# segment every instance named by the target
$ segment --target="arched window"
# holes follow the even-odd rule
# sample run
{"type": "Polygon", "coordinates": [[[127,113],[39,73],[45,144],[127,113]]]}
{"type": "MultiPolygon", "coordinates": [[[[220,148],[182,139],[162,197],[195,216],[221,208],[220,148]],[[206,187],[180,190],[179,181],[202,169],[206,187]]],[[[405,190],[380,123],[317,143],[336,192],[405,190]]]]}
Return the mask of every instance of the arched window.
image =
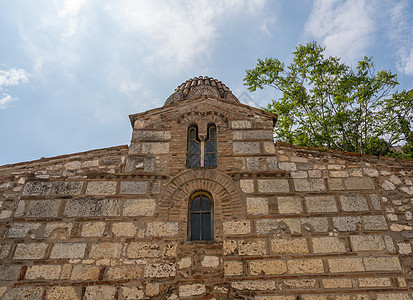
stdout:
{"type": "Polygon", "coordinates": [[[209,126],[208,124],[208,129],[207,136],[205,144],[205,149],[204,166],[207,167],[216,167],[216,127],[214,124],[210,124],[209,126]]]}
{"type": "Polygon", "coordinates": [[[189,239],[193,241],[198,240],[203,240],[207,241],[213,239],[212,228],[212,204],[211,197],[208,193],[200,191],[196,193],[190,198],[189,209],[189,217],[190,221],[189,226],[189,239]]]}
{"type": "Polygon", "coordinates": [[[196,125],[193,125],[188,128],[188,147],[187,151],[188,155],[187,160],[187,166],[190,167],[200,167],[201,165],[201,152],[200,141],[198,137],[198,129],[196,125]]]}

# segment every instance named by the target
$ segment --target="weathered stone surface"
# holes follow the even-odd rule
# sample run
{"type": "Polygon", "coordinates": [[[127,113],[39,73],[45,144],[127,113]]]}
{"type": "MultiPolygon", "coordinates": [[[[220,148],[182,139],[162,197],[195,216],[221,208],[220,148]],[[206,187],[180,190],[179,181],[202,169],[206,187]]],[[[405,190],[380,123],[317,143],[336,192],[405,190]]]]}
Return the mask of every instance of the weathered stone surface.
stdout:
{"type": "Polygon", "coordinates": [[[215,256],[205,256],[201,262],[202,267],[207,268],[217,268],[219,266],[220,262],[219,257],[215,256]]]}
{"type": "Polygon", "coordinates": [[[366,198],[362,195],[357,194],[353,194],[351,195],[344,195],[340,196],[340,201],[342,210],[345,211],[365,211],[369,210],[366,198]]]}
{"type": "Polygon", "coordinates": [[[295,190],[299,192],[304,192],[309,191],[307,192],[324,191],[325,189],[324,179],[309,178],[307,179],[296,179],[292,180],[294,181],[295,190]]]}
{"type": "Polygon", "coordinates": [[[328,178],[327,182],[329,187],[329,190],[334,191],[340,191],[345,190],[345,187],[342,179],[340,178],[328,178]]]}
{"type": "Polygon", "coordinates": [[[390,279],[391,278],[359,278],[358,280],[360,288],[361,287],[389,287],[392,285],[390,279]]]}
{"type": "Polygon", "coordinates": [[[246,280],[242,281],[235,281],[231,282],[231,287],[237,290],[242,290],[259,291],[272,290],[276,290],[276,285],[275,281],[269,280],[246,280]]]}
{"type": "Polygon", "coordinates": [[[89,252],[89,257],[93,259],[112,258],[120,258],[122,248],[122,244],[120,243],[96,243],[91,245],[90,254],[89,252]]]}
{"type": "Polygon", "coordinates": [[[319,237],[315,238],[312,238],[313,249],[314,253],[342,253],[346,252],[345,243],[344,245],[343,241],[336,237],[319,237]]]}
{"type": "Polygon", "coordinates": [[[277,197],[278,211],[282,214],[297,214],[302,212],[303,211],[301,198],[299,197],[277,197]]]}
{"type": "Polygon", "coordinates": [[[321,259],[298,259],[294,260],[288,260],[287,262],[288,272],[291,274],[314,274],[323,273],[324,271],[323,263],[321,259]]]}
{"type": "Polygon", "coordinates": [[[388,230],[389,227],[388,226],[385,217],[382,215],[371,215],[367,216],[362,216],[362,220],[363,226],[365,230],[388,230]]]}
{"type": "Polygon", "coordinates": [[[43,288],[41,287],[16,287],[14,288],[9,288],[2,297],[2,300],[41,300],[42,298],[43,292],[43,288]]]}
{"type": "MultiPolygon", "coordinates": [[[[328,230],[328,222],[327,218],[323,217],[311,217],[309,218],[301,218],[300,221],[301,226],[303,226],[306,230],[310,231],[319,232],[327,232],[328,230]]],[[[300,230],[297,231],[300,232],[300,230]]]]}
{"type": "Polygon", "coordinates": [[[233,150],[235,154],[259,154],[260,152],[260,143],[258,142],[233,142],[233,150]]]}
{"type": "Polygon", "coordinates": [[[350,240],[353,252],[354,251],[381,251],[386,249],[385,244],[381,236],[375,235],[361,235],[357,236],[350,236],[350,240]]]}
{"type": "Polygon", "coordinates": [[[246,200],[247,209],[247,213],[250,215],[264,215],[268,214],[269,210],[268,207],[268,202],[267,198],[257,197],[251,198],[253,197],[248,197],[246,200]]]}
{"type": "Polygon", "coordinates": [[[185,298],[202,295],[203,294],[206,292],[206,288],[205,285],[201,284],[192,284],[188,285],[183,285],[179,286],[179,296],[183,298],[185,298]]]}
{"type": "Polygon", "coordinates": [[[146,265],[145,264],[144,275],[145,277],[149,277],[154,278],[152,277],[159,278],[163,278],[168,277],[175,276],[176,272],[176,268],[174,264],[168,263],[150,263],[146,265]]]}
{"type": "Polygon", "coordinates": [[[48,222],[46,225],[44,233],[45,237],[48,237],[52,239],[63,238],[67,236],[69,236],[73,226],[73,223],[63,222],[48,222]]]}
{"type": "Polygon", "coordinates": [[[86,194],[93,195],[112,195],[116,194],[117,185],[117,181],[89,181],[87,185],[86,194]]]}
{"type": "Polygon", "coordinates": [[[121,290],[121,298],[119,299],[144,299],[145,295],[141,287],[122,287],[121,290]]]}
{"type": "Polygon", "coordinates": [[[80,299],[78,291],[77,293],[74,287],[66,286],[55,286],[57,287],[53,287],[48,290],[46,299],[49,300],[80,300],[80,299]]]}
{"type": "Polygon", "coordinates": [[[258,192],[263,193],[282,193],[289,192],[290,190],[288,182],[286,179],[259,179],[257,180],[258,186],[258,192]]]}
{"type": "Polygon", "coordinates": [[[276,239],[272,239],[271,242],[271,253],[274,254],[284,255],[289,254],[304,254],[309,252],[308,249],[307,242],[305,238],[301,238],[287,239],[280,238],[276,239]]]}
{"type": "Polygon", "coordinates": [[[254,260],[249,263],[250,276],[251,275],[256,275],[260,276],[269,275],[276,275],[283,274],[287,272],[287,266],[285,261],[277,260],[254,260]]]}
{"type": "Polygon", "coordinates": [[[28,280],[54,280],[59,279],[60,274],[61,270],[61,266],[59,265],[35,265],[33,266],[32,266],[27,269],[25,278],[28,280]]]}
{"type": "Polygon", "coordinates": [[[123,215],[126,216],[151,216],[155,215],[156,203],[154,199],[128,199],[124,201],[123,210],[123,215]]]}
{"type": "Polygon", "coordinates": [[[130,242],[127,248],[127,257],[132,258],[154,257],[161,257],[163,253],[163,249],[162,249],[161,245],[152,243],[150,242],[130,242]]]}
{"type": "Polygon", "coordinates": [[[337,279],[323,279],[322,281],[324,288],[330,289],[345,288],[350,288],[352,287],[352,283],[350,279],[339,278],[337,279]]]}
{"type": "Polygon", "coordinates": [[[240,186],[241,190],[245,193],[253,193],[254,191],[254,180],[250,179],[245,179],[247,180],[240,180],[240,186]]]}
{"type": "Polygon", "coordinates": [[[112,226],[112,233],[116,236],[123,236],[130,237],[135,235],[137,230],[137,227],[131,222],[120,222],[118,223],[114,223],[112,226]]]}
{"type": "Polygon", "coordinates": [[[305,197],[305,201],[307,209],[307,211],[311,213],[316,212],[335,212],[337,211],[337,207],[335,199],[333,196],[315,196],[311,197],[305,197]]]}
{"type": "Polygon", "coordinates": [[[41,259],[45,257],[46,251],[48,244],[44,243],[32,243],[28,244],[17,244],[17,246],[14,255],[14,259],[41,259]]]}
{"type": "Polygon", "coordinates": [[[248,120],[232,120],[231,123],[231,127],[234,129],[244,129],[251,128],[251,122],[248,120]]]}
{"type": "Polygon", "coordinates": [[[85,300],[111,300],[115,299],[116,287],[112,286],[100,286],[96,285],[94,286],[90,286],[86,287],[86,290],[84,296],[85,300]]]}
{"type": "Polygon", "coordinates": [[[370,190],[375,189],[375,186],[373,180],[369,177],[362,177],[354,178],[350,177],[344,179],[344,183],[347,190],[370,190]]]}
{"type": "Polygon", "coordinates": [[[172,237],[177,235],[178,233],[178,222],[148,222],[147,224],[146,231],[146,235],[148,236],[161,237],[168,237],[166,236],[172,237]]]}
{"type": "Polygon", "coordinates": [[[65,207],[64,215],[70,217],[80,217],[103,216],[116,216],[120,215],[120,210],[122,201],[117,199],[100,199],[88,198],[86,199],[69,199],[65,207]]]}
{"type": "Polygon", "coordinates": [[[238,243],[238,254],[241,256],[246,256],[251,255],[249,256],[260,255],[266,255],[267,253],[265,240],[240,240],[238,243]]]}
{"type": "Polygon", "coordinates": [[[61,204],[61,200],[31,200],[26,215],[28,217],[35,217],[46,218],[57,217],[59,212],[59,209],[61,204]]]}
{"type": "Polygon", "coordinates": [[[243,269],[243,263],[240,261],[225,261],[224,266],[224,272],[225,276],[238,276],[243,275],[244,270],[243,269]]]}
{"type": "Polygon", "coordinates": [[[248,220],[235,220],[233,221],[228,221],[224,222],[223,227],[224,231],[224,235],[240,235],[249,234],[251,231],[251,222],[248,220]]]}
{"type": "Polygon", "coordinates": [[[21,266],[19,265],[0,265],[0,280],[2,281],[17,280],[19,277],[21,269],[21,266]]]}
{"type": "Polygon", "coordinates": [[[365,269],[363,263],[362,258],[333,258],[328,260],[327,259],[330,272],[335,273],[343,273],[356,272],[360,272],[365,271],[365,269]]]}
{"type": "Polygon", "coordinates": [[[109,280],[118,280],[133,279],[137,279],[142,278],[143,273],[143,269],[142,266],[137,265],[139,266],[126,266],[112,267],[107,269],[107,274],[106,278],[109,280]]]}
{"type": "Polygon", "coordinates": [[[89,222],[82,225],[82,227],[81,236],[86,237],[102,237],[105,230],[106,224],[105,222],[89,222]]]}
{"type": "Polygon", "coordinates": [[[50,258],[55,259],[63,259],[67,258],[68,259],[83,258],[85,251],[86,247],[86,243],[55,243],[52,249],[51,253],[50,258]]]}
{"type": "Polygon", "coordinates": [[[63,196],[70,195],[78,195],[81,193],[83,186],[83,182],[79,181],[74,181],[70,182],[57,182],[53,184],[52,193],[52,194],[57,195],[65,195],[63,196]]]}
{"type": "Polygon", "coordinates": [[[287,171],[296,171],[297,169],[296,164],[292,162],[280,162],[278,165],[279,169],[287,171]]]}
{"type": "Polygon", "coordinates": [[[388,257],[364,257],[363,260],[366,270],[367,271],[394,271],[401,270],[401,266],[398,257],[392,257],[386,256],[388,257]]]}
{"type": "Polygon", "coordinates": [[[149,130],[134,130],[132,134],[132,139],[135,140],[169,140],[171,137],[171,132],[169,131],[149,130]]]}
{"type": "Polygon", "coordinates": [[[122,194],[131,194],[142,195],[146,194],[148,186],[148,182],[146,181],[122,181],[120,184],[120,189],[119,193],[122,194]]]}
{"type": "Polygon", "coordinates": [[[25,238],[28,233],[37,229],[42,225],[39,223],[12,223],[9,229],[7,236],[9,238],[25,238]]]}
{"type": "Polygon", "coordinates": [[[23,190],[23,195],[28,195],[35,196],[46,195],[50,194],[52,186],[52,183],[50,182],[27,182],[23,190]]]}
{"type": "Polygon", "coordinates": [[[300,289],[307,288],[311,288],[316,287],[317,283],[317,281],[313,279],[293,279],[289,280],[284,280],[283,283],[284,287],[289,288],[300,289]]]}
{"type": "Polygon", "coordinates": [[[100,268],[98,267],[91,265],[74,265],[71,274],[71,280],[78,281],[83,280],[81,281],[93,280],[97,280],[99,277],[100,268]]]}
{"type": "Polygon", "coordinates": [[[361,217],[359,216],[344,216],[340,217],[334,217],[333,220],[334,226],[340,231],[353,231],[357,230],[361,228],[361,217]]]}
{"type": "Polygon", "coordinates": [[[143,142],[142,145],[142,154],[168,154],[169,152],[169,142],[143,142]]]}

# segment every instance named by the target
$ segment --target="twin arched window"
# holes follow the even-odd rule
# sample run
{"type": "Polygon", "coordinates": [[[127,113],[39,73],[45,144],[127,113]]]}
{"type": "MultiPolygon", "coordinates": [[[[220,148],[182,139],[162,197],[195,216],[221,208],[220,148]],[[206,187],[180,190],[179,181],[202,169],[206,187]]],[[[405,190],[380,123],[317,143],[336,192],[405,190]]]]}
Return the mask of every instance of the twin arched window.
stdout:
{"type": "Polygon", "coordinates": [[[208,241],[213,240],[212,225],[212,197],[206,192],[201,191],[196,193],[191,197],[189,205],[189,217],[190,221],[189,232],[189,236],[191,241],[202,240],[208,241]]]}
{"type": "Polygon", "coordinates": [[[187,158],[187,167],[216,167],[217,152],[216,133],[216,128],[215,124],[209,124],[207,128],[207,136],[205,141],[201,141],[198,136],[198,127],[195,125],[191,125],[188,129],[188,135],[187,158]]]}

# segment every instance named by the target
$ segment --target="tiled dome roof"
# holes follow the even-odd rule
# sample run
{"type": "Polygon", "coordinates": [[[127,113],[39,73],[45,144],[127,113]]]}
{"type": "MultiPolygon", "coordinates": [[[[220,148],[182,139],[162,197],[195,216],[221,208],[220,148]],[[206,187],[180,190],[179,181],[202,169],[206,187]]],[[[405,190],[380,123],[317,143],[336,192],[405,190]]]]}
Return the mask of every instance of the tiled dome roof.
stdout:
{"type": "Polygon", "coordinates": [[[172,104],[178,102],[182,101],[196,98],[203,95],[211,96],[225,99],[229,100],[233,102],[239,103],[239,100],[233,95],[231,91],[226,85],[219,81],[211,77],[203,76],[198,76],[200,77],[195,77],[186,81],[177,87],[172,95],[165,101],[164,106],[172,104]]]}

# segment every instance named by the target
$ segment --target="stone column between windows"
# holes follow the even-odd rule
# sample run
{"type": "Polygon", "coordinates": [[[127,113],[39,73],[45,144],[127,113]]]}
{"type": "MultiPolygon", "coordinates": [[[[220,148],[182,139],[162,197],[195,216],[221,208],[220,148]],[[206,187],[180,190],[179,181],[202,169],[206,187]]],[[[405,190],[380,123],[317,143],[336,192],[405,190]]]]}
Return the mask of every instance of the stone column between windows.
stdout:
{"type": "Polygon", "coordinates": [[[200,147],[201,147],[200,164],[201,167],[204,167],[204,158],[205,150],[204,145],[205,141],[203,140],[201,140],[200,147]]]}

